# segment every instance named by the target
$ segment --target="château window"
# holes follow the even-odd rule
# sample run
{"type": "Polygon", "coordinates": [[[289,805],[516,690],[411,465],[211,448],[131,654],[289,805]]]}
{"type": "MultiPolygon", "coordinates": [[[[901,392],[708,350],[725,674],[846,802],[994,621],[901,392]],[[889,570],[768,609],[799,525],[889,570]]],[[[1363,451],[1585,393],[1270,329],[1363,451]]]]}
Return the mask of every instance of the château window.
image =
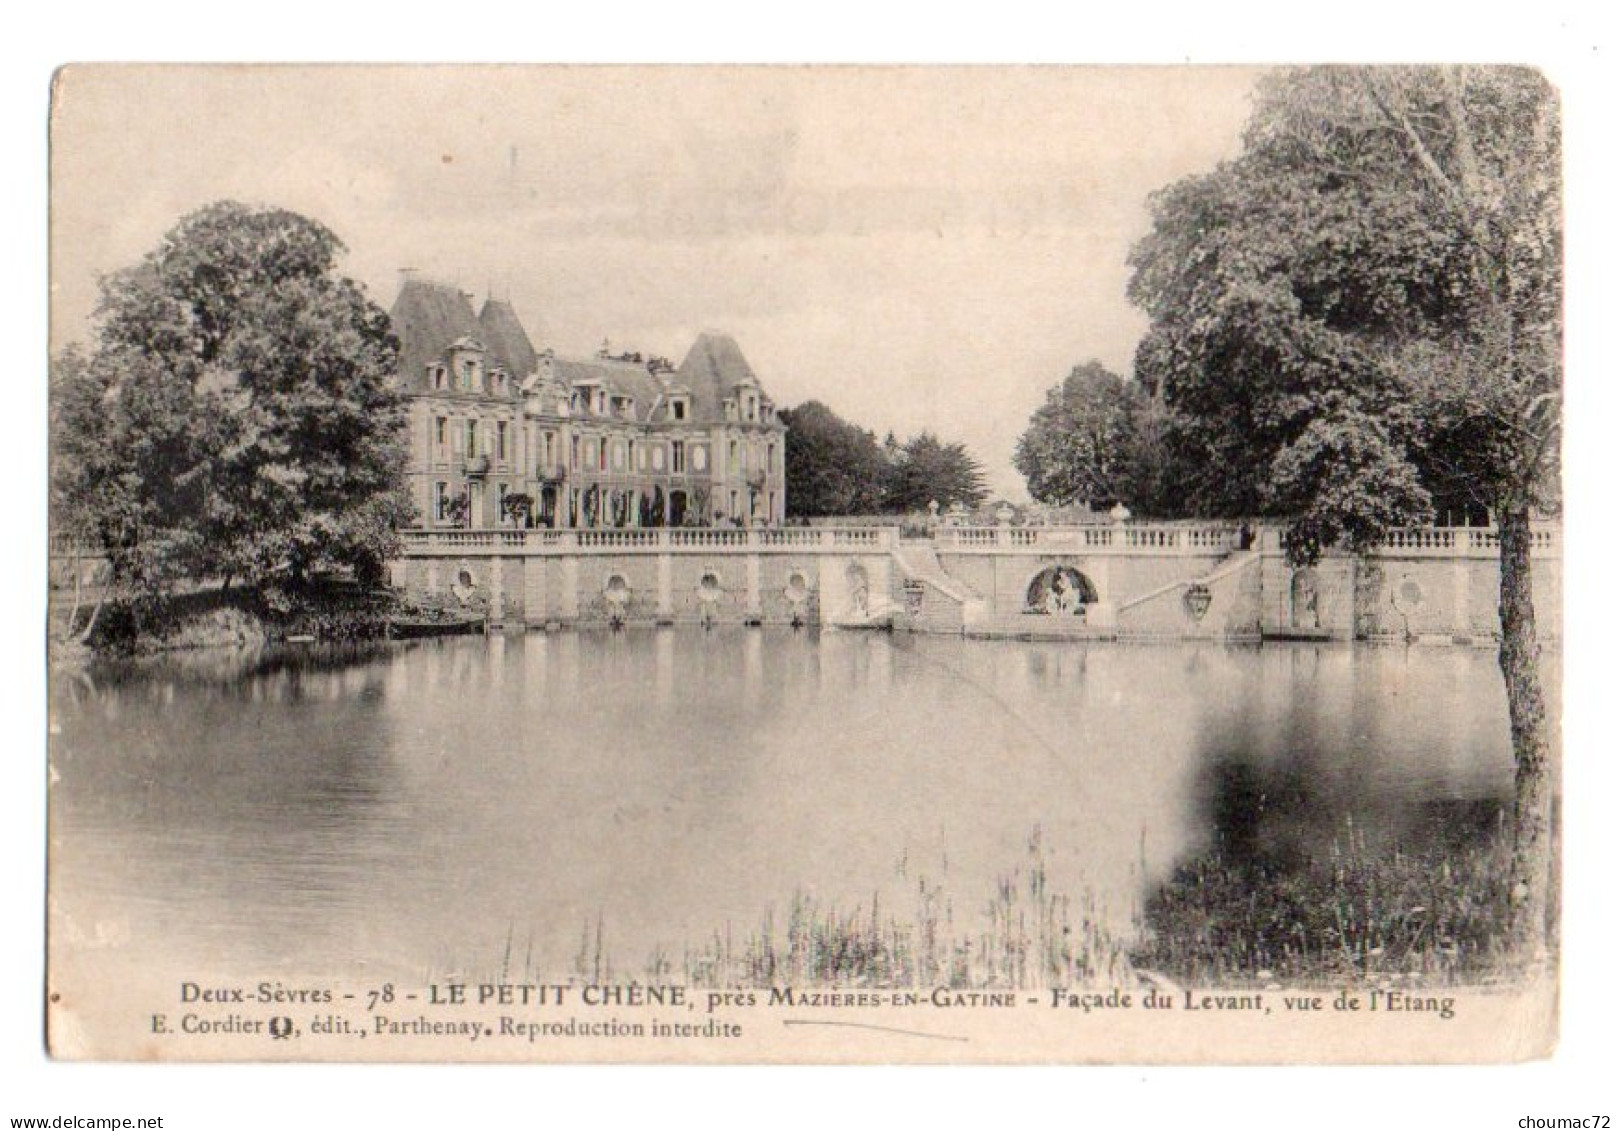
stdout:
{"type": "Polygon", "coordinates": [[[686,401],[679,399],[672,401],[671,408],[671,415],[673,420],[681,421],[686,419],[686,401]]]}
{"type": "Polygon", "coordinates": [[[444,481],[434,483],[433,500],[433,514],[436,521],[442,521],[446,520],[447,493],[448,485],[444,481]]]}
{"type": "Polygon", "coordinates": [[[463,444],[463,453],[467,459],[472,459],[478,454],[477,433],[477,422],[471,419],[465,420],[463,444]]]}
{"type": "Polygon", "coordinates": [[[440,416],[434,419],[434,436],[435,458],[439,461],[445,461],[448,457],[448,423],[447,418],[440,416]]]}
{"type": "Polygon", "coordinates": [[[495,453],[497,461],[504,462],[508,459],[507,446],[507,422],[499,420],[496,424],[496,434],[495,453]]]}
{"type": "Polygon", "coordinates": [[[675,473],[684,473],[686,469],[685,446],[684,442],[679,440],[671,442],[671,470],[675,473]]]}

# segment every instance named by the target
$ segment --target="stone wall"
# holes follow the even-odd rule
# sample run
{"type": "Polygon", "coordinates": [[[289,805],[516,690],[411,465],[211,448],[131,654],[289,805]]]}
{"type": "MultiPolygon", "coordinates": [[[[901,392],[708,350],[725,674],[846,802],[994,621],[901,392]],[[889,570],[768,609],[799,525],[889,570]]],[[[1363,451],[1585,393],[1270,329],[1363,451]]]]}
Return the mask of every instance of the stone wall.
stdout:
{"type": "MultiPolygon", "coordinates": [[[[459,578],[472,592],[471,605],[489,611],[492,622],[533,626],[585,624],[689,624],[716,623],[817,624],[821,617],[822,563],[815,554],[637,553],[618,554],[415,556],[393,563],[390,576],[411,596],[450,603],[459,578]]],[[[879,587],[888,585],[887,555],[871,555],[881,568],[870,569],[879,587]]],[[[842,567],[862,558],[840,555],[837,560],[842,567]]]]}
{"type": "MultiPolygon", "coordinates": [[[[921,632],[960,633],[981,624],[1028,630],[1049,627],[1022,615],[1032,578],[1052,566],[1078,570],[1097,592],[1098,601],[1087,608],[1084,631],[1124,637],[1158,637],[1487,640],[1497,633],[1498,564],[1494,556],[1382,553],[1363,558],[1330,555],[1311,568],[1293,568],[1275,547],[1239,553],[1070,553],[988,548],[939,552],[940,567],[970,595],[970,610],[949,581],[910,580],[887,548],[823,550],[784,547],[769,551],[684,550],[524,554],[520,552],[416,554],[395,563],[392,577],[412,594],[447,601],[463,577],[494,622],[532,626],[622,623],[882,624],[921,632]]],[[[1539,634],[1552,639],[1563,635],[1561,559],[1549,554],[1532,561],[1539,634]]]]}
{"type": "Polygon", "coordinates": [[[1261,593],[1262,561],[1258,555],[1247,554],[1205,574],[1158,587],[1145,598],[1127,599],[1116,612],[1115,629],[1120,638],[1195,638],[1240,639],[1258,638],[1261,633],[1261,593]]]}

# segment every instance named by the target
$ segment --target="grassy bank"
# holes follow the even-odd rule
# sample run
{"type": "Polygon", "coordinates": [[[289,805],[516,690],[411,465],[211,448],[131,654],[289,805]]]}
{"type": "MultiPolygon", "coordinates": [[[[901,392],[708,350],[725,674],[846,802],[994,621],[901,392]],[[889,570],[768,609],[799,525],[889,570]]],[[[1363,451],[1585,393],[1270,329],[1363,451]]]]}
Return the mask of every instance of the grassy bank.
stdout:
{"type": "Polygon", "coordinates": [[[679,973],[688,984],[710,987],[742,986],[851,987],[918,989],[937,987],[983,990],[1034,990],[1054,986],[1110,986],[1130,984],[1134,979],[1125,948],[1101,928],[1090,902],[1050,890],[1037,839],[1025,864],[999,879],[992,897],[960,915],[945,885],[920,879],[914,884],[911,906],[887,910],[875,894],[865,907],[842,907],[798,891],[781,919],[769,909],[755,928],[735,938],[729,929],[684,952],[680,968],[649,969],[648,975],[679,973]]]}
{"type": "MultiPolygon", "coordinates": [[[[97,615],[86,646],[94,653],[133,655],[173,650],[216,647],[238,647],[303,636],[325,641],[365,640],[384,636],[389,617],[398,611],[398,600],[388,591],[365,590],[345,582],[316,582],[298,586],[211,588],[124,600],[108,599],[97,615]]],[[[53,624],[53,642],[78,636],[91,619],[93,607],[81,603],[74,626],[53,624]]]]}
{"type": "Polygon", "coordinates": [[[1514,975],[1520,964],[1508,948],[1510,840],[1502,830],[1480,842],[1456,843],[1417,854],[1394,848],[1373,849],[1355,829],[1350,830],[1318,854],[1288,860],[1233,861],[1216,852],[1184,864],[1150,896],[1145,907],[1145,941],[1133,952],[1134,963],[1184,985],[1343,985],[1382,980],[1426,985],[1491,982],[1514,975]]]}
{"type": "MultiPolygon", "coordinates": [[[[803,890],[743,928],[728,923],[674,951],[660,950],[637,962],[615,952],[601,919],[585,924],[568,976],[574,983],[678,983],[707,988],[822,988],[1022,990],[1155,984],[1239,988],[1382,985],[1413,988],[1514,982],[1529,971],[1508,946],[1507,836],[1467,838],[1421,853],[1371,847],[1353,829],[1315,856],[1239,862],[1214,853],[1184,863],[1148,896],[1132,939],[1110,933],[1092,895],[1052,890],[1039,834],[1032,836],[1026,860],[1000,878],[988,898],[960,900],[941,882],[914,877],[908,897],[886,904],[876,895],[861,903],[830,901],[803,890]]],[[[534,968],[529,945],[510,940],[497,970],[439,969],[431,976],[555,979],[559,971],[534,968]]]]}

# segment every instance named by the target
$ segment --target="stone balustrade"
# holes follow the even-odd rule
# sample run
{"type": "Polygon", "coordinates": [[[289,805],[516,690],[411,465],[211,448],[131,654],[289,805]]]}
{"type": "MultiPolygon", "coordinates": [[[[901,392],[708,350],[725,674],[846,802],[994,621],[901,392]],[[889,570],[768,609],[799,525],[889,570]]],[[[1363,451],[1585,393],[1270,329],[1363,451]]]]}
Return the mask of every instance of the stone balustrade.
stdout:
{"type": "Polygon", "coordinates": [[[1011,549],[1058,553],[1095,552],[1208,555],[1225,553],[1237,547],[1240,536],[1237,527],[1170,524],[1131,523],[1127,524],[1060,527],[941,527],[933,536],[938,551],[955,552],[1011,549]]]}
{"type": "Polygon", "coordinates": [[[405,556],[461,555],[572,554],[640,552],[662,553],[679,552],[750,553],[780,551],[809,552],[889,551],[898,543],[898,529],[887,527],[822,527],[814,528],[764,528],[742,529],[693,528],[558,530],[518,530],[420,529],[401,532],[405,556]]]}
{"type": "MultiPolygon", "coordinates": [[[[451,529],[419,529],[402,532],[406,554],[649,551],[884,551],[899,545],[900,528],[884,526],[836,527],[747,528],[743,529],[689,528],[571,530],[451,529]]],[[[1239,548],[1241,531],[1236,526],[1139,523],[1062,527],[941,527],[934,532],[933,545],[940,552],[1012,551],[1209,556],[1226,554],[1239,548]]],[[[1496,557],[1499,550],[1497,529],[1485,527],[1433,527],[1390,532],[1372,552],[1375,557],[1496,557]]],[[[1562,550],[1558,524],[1542,523],[1531,529],[1532,554],[1539,557],[1558,557],[1562,550]]],[[[1275,528],[1258,529],[1253,547],[1261,551],[1282,552],[1281,533],[1275,528]]]]}
{"type": "MultiPolygon", "coordinates": [[[[1411,557],[1497,557],[1500,551],[1500,538],[1496,527],[1437,527],[1390,532],[1374,552],[1376,556],[1411,557]]],[[[1554,523],[1534,524],[1530,533],[1532,557],[1557,557],[1562,550],[1559,526],[1554,523]]]]}

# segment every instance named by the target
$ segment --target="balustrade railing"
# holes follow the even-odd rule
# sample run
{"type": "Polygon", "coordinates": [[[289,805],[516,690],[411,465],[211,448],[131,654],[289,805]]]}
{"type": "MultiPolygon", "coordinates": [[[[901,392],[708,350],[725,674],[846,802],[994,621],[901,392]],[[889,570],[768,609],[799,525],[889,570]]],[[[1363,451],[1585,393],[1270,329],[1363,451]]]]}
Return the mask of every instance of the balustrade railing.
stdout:
{"type": "Polygon", "coordinates": [[[1197,527],[1163,524],[1134,524],[1057,527],[943,527],[935,532],[937,548],[964,550],[1005,548],[1065,551],[1110,549],[1150,552],[1183,552],[1191,554],[1223,553],[1238,546],[1238,530],[1230,527],[1197,527]]]}
{"type": "MultiPolygon", "coordinates": [[[[790,551],[822,552],[881,551],[898,546],[899,530],[894,526],[722,529],[718,528],[625,528],[581,530],[419,529],[401,532],[405,552],[578,550],[591,551],[645,550],[790,551]]],[[[1006,550],[1206,555],[1227,553],[1241,545],[1237,528],[1162,524],[1124,524],[1068,527],[942,527],[934,533],[935,549],[962,552],[1006,550]]],[[[1477,527],[1405,529],[1388,533],[1373,549],[1375,556],[1495,557],[1499,551],[1499,533],[1495,528],[1477,527]]],[[[1560,527],[1552,523],[1535,525],[1530,532],[1532,554],[1543,557],[1556,556],[1561,550],[1560,527]]],[[[1255,546],[1273,552],[1282,548],[1277,528],[1266,528],[1256,533],[1255,546]]]]}
{"type": "MultiPolygon", "coordinates": [[[[1495,527],[1458,527],[1454,528],[1422,528],[1389,532],[1374,552],[1399,556],[1496,556],[1500,551],[1500,533],[1495,527]]],[[[1560,528],[1556,523],[1534,525],[1529,534],[1531,553],[1537,556],[1554,556],[1561,550],[1560,528]]]]}
{"type": "Polygon", "coordinates": [[[629,550],[669,551],[696,550],[741,551],[753,550],[782,551],[884,550],[896,545],[896,530],[885,527],[845,528],[682,528],[544,529],[519,530],[419,529],[402,531],[402,543],[407,553],[429,554],[447,551],[485,550],[494,552],[548,550],[610,551],[629,550]]]}

